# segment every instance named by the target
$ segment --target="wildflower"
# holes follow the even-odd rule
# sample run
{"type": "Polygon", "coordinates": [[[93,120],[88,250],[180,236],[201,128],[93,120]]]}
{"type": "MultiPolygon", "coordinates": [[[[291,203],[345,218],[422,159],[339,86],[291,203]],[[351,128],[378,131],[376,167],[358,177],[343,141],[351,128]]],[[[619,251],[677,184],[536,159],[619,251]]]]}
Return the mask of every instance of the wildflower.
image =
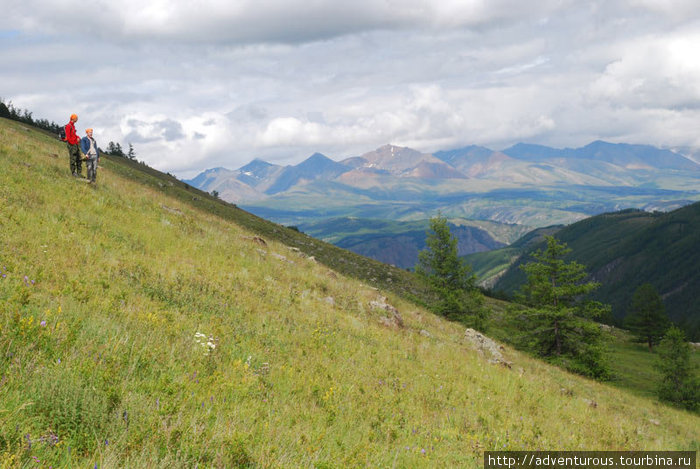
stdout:
{"type": "Polygon", "coordinates": [[[46,327],[46,321],[44,320],[43,319],[40,323],[41,328],[42,327],[46,327]]]}
{"type": "Polygon", "coordinates": [[[212,336],[206,337],[208,336],[200,332],[196,332],[195,335],[195,342],[200,345],[205,349],[204,355],[206,356],[216,348],[216,339],[212,336]]]}

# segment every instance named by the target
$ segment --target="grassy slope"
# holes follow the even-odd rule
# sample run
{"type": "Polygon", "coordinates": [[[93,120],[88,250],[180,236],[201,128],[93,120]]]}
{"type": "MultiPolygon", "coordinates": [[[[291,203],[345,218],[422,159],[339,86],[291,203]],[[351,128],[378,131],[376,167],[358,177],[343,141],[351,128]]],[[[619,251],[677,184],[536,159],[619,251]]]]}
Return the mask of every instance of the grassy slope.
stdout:
{"type": "Polygon", "coordinates": [[[208,199],[179,196],[121,162],[105,161],[95,188],[69,178],[65,147],[53,139],[0,119],[0,248],[0,378],[0,467],[36,467],[35,458],[45,467],[170,467],[231,467],[237,464],[262,467],[447,466],[479,466],[483,449],[698,449],[699,417],[569,374],[508,349],[506,353],[514,363],[512,370],[489,364],[463,341],[463,327],[442,320],[392,295],[338,274],[269,238],[265,247],[252,240],[254,233],[225,217],[199,209],[208,199]],[[369,305],[384,293],[401,312],[406,327],[394,330],[378,323],[384,312],[369,305]],[[195,340],[197,331],[214,337],[216,348],[208,355],[195,340]],[[596,400],[598,407],[592,408],[584,399],[596,400]]]}

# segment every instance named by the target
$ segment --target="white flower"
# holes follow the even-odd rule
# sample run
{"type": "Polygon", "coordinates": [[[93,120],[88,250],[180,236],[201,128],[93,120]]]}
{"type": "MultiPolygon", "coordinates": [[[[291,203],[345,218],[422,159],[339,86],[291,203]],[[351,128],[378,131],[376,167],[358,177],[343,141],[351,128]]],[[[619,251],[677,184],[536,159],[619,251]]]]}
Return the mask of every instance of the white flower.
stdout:
{"type": "Polygon", "coordinates": [[[195,342],[200,345],[204,348],[204,355],[207,355],[216,348],[216,340],[214,336],[208,336],[205,334],[198,332],[195,335],[195,342]]]}

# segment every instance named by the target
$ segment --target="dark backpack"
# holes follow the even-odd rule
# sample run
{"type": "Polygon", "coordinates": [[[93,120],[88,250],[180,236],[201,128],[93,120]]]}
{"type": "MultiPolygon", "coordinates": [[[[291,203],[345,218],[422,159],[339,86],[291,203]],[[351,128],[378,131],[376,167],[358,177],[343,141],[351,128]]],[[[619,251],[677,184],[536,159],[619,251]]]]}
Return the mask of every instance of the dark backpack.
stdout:
{"type": "Polygon", "coordinates": [[[64,126],[59,129],[58,136],[61,141],[66,141],[66,131],[65,126],[64,126]]]}

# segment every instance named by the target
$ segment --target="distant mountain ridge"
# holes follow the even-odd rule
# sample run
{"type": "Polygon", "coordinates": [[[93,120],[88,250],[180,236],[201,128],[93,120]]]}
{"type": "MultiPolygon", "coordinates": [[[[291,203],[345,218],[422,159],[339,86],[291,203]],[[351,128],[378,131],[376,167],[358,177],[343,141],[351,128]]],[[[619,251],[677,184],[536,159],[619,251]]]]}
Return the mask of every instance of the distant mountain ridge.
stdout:
{"type": "Polygon", "coordinates": [[[689,158],[673,151],[660,149],[648,145],[614,144],[598,140],[580,148],[559,150],[538,145],[522,144],[516,144],[502,152],[512,157],[529,161],[547,161],[561,158],[578,159],[600,161],[625,167],[653,169],[697,170],[698,164],[689,158]]]}
{"type": "MultiPolygon", "coordinates": [[[[344,217],[303,223],[298,226],[304,233],[364,256],[398,267],[412,269],[418,263],[418,252],[426,248],[426,234],[429,229],[429,220],[412,221],[372,220],[344,217]]],[[[450,223],[451,234],[457,239],[458,254],[463,255],[501,248],[527,231],[525,227],[504,225],[493,222],[468,222],[457,225],[450,223]]]]}
{"type": "Polygon", "coordinates": [[[325,217],[357,216],[364,218],[407,220],[428,218],[439,210],[451,217],[488,220],[536,226],[573,222],[595,214],[627,208],[671,210],[700,199],[700,164],[676,152],[650,146],[596,141],[583,147],[560,149],[521,143],[499,152],[476,145],[431,154],[404,147],[386,145],[364,154],[336,161],[317,152],[297,165],[280,166],[257,159],[237,170],[209,169],[186,183],[209,192],[216,190],[223,199],[281,223],[301,223],[318,213],[325,217]]]}

